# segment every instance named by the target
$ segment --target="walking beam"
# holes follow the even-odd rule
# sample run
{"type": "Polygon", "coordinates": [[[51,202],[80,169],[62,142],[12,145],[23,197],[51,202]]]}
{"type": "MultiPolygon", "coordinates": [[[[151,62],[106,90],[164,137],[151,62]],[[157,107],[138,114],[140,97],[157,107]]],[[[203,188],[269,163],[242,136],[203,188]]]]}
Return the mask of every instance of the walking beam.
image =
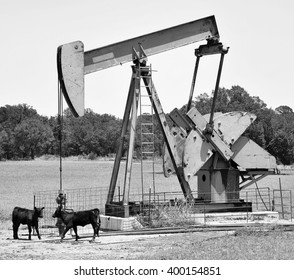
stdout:
{"type": "Polygon", "coordinates": [[[147,56],[156,54],[173,49],[204,40],[213,41],[218,41],[219,37],[216,21],[214,16],[210,16],[202,19],[197,20],[148,34],[92,50],[84,52],[84,46],[82,42],[78,41],[59,46],[57,53],[57,61],[58,77],[62,91],[70,109],[75,117],[84,115],[84,75],[118,65],[129,62],[133,60],[133,49],[142,46],[147,56]]]}
{"type": "Polygon", "coordinates": [[[205,18],[183,24],[159,31],[144,35],[96,49],[85,52],[84,61],[84,74],[87,74],[107,68],[129,62],[133,60],[132,48],[142,45],[147,56],[153,55],[200,41],[214,39],[218,40],[219,36],[216,23],[214,16],[205,18]]]}

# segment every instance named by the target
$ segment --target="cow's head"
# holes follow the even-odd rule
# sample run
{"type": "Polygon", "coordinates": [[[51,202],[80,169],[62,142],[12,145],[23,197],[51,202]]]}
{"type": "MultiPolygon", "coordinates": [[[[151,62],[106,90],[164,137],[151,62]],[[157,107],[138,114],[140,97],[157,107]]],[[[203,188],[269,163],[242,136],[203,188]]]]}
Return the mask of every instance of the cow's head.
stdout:
{"type": "Polygon", "coordinates": [[[62,207],[60,206],[58,206],[52,216],[54,218],[60,218],[61,216],[61,211],[62,207]]]}
{"type": "Polygon", "coordinates": [[[43,218],[43,211],[45,207],[41,207],[41,208],[34,207],[35,215],[40,218],[43,218]]]}

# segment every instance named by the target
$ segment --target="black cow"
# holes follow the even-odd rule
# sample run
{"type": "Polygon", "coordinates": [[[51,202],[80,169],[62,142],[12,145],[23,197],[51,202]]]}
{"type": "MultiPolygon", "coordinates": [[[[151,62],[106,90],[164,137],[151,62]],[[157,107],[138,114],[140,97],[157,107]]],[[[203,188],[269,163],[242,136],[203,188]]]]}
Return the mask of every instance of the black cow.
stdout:
{"type": "Polygon", "coordinates": [[[31,240],[31,235],[32,227],[34,227],[35,228],[39,239],[41,239],[38,228],[38,218],[42,218],[43,216],[43,211],[44,207],[40,208],[34,207],[34,210],[24,209],[26,208],[15,207],[12,213],[13,231],[13,237],[14,239],[18,239],[18,229],[21,223],[22,224],[27,224],[29,233],[29,240],[31,240]]]}
{"type": "Polygon", "coordinates": [[[61,219],[66,226],[62,234],[61,235],[61,240],[64,239],[65,235],[69,229],[73,228],[76,236],[76,241],[80,238],[78,235],[77,230],[77,226],[84,226],[88,224],[91,224],[93,228],[94,232],[93,237],[93,241],[95,240],[95,236],[99,237],[99,231],[101,222],[100,217],[100,213],[99,209],[96,208],[91,210],[72,212],[68,212],[61,207],[59,206],[56,210],[52,217],[55,218],[61,218],[61,219]]]}

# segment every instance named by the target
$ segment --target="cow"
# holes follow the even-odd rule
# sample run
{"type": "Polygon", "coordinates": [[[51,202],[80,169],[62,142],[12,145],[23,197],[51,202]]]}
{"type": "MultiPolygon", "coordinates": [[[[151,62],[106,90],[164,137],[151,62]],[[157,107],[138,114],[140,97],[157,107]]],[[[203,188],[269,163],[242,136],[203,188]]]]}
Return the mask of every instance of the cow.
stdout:
{"type": "Polygon", "coordinates": [[[34,207],[34,210],[31,210],[19,207],[15,207],[13,210],[12,214],[13,230],[13,238],[15,239],[19,239],[18,236],[18,229],[21,223],[22,224],[27,224],[29,233],[29,240],[31,240],[31,234],[32,228],[33,226],[36,230],[38,238],[41,239],[38,228],[38,218],[43,218],[43,211],[45,207],[41,207],[41,208],[34,207]]]}
{"type": "Polygon", "coordinates": [[[92,225],[93,229],[94,232],[92,241],[95,241],[95,236],[99,237],[100,224],[101,224],[100,216],[100,212],[98,208],[97,208],[90,210],[81,211],[73,212],[69,212],[65,210],[60,206],[58,206],[56,210],[52,216],[54,218],[61,218],[66,227],[61,235],[61,240],[63,240],[65,236],[65,235],[69,229],[73,228],[76,238],[76,242],[80,238],[78,235],[77,230],[77,226],[83,226],[90,224],[92,225]]]}

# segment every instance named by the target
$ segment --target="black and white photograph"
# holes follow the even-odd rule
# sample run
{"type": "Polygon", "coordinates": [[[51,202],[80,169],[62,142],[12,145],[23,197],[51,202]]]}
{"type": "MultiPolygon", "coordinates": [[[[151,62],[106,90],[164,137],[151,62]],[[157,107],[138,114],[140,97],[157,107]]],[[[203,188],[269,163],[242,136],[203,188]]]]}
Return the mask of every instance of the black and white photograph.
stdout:
{"type": "Polygon", "coordinates": [[[294,116],[293,70],[294,61],[292,29],[294,25],[294,2],[289,0],[274,1],[192,0],[173,1],[97,0],[0,0],[0,70],[1,82],[0,105],[0,275],[8,275],[13,279],[91,278],[110,279],[190,279],[197,277],[224,279],[259,277],[270,279],[289,275],[294,258],[294,116]]]}

